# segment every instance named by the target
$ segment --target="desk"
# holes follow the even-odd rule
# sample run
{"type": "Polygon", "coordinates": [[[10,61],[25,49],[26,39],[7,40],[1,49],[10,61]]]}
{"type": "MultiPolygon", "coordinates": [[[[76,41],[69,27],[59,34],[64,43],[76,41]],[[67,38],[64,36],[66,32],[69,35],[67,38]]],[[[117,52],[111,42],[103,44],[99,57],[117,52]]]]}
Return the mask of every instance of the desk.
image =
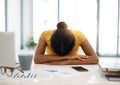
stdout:
{"type": "Polygon", "coordinates": [[[108,81],[107,78],[106,78],[100,73],[99,66],[97,65],[74,65],[75,66],[82,66],[88,69],[90,71],[86,72],[78,72],[71,68],[73,65],[52,65],[37,64],[33,64],[31,70],[29,71],[25,71],[24,76],[25,77],[21,77],[22,74],[20,73],[16,70],[14,73],[13,77],[11,78],[9,78],[4,75],[5,76],[1,75],[3,76],[0,75],[0,85],[120,85],[120,82],[118,82],[108,81]],[[33,75],[31,76],[31,78],[29,74],[33,75]],[[18,73],[20,74],[17,74],[18,73]]]}

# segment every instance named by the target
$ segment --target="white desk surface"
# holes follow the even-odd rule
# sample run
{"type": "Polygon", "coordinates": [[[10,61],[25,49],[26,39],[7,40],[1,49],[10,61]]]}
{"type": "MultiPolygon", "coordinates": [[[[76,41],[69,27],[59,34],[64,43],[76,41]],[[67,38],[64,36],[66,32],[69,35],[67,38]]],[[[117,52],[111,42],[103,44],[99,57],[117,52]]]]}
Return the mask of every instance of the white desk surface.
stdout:
{"type": "Polygon", "coordinates": [[[25,71],[24,74],[20,73],[16,70],[13,75],[11,79],[11,77],[6,77],[5,75],[1,75],[0,73],[0,85],[120,85],[120,82],[118,82],[108,81],[106,77],[100,73],[100,70],[98,65],[52,65],[36,64],[32,64],[31,70],[29,71],[25,71]],[[71,68],[73,66],[82,66],[88,69],[88,72],[78,72],[71,68]]]}

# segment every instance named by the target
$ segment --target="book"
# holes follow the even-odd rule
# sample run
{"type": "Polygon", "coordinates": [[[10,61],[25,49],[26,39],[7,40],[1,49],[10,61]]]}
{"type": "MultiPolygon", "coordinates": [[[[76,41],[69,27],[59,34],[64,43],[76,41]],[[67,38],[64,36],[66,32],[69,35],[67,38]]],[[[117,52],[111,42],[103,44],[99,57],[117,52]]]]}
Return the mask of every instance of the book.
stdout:
{"type": "Polygon", "coordinates": [[[110,75],[105,75],[109,81],[116,81],[120,82],[120,74],[112,75],[114,74],[108,74],[110,75]]]}
{"type": "Polygon", "coordinates": [[[100,63],[99,66],[102,72],[111,73],[120,73],[120,63],[117,62],[113,63],[107,63],[103,62],[105,63],[100,63]]]}

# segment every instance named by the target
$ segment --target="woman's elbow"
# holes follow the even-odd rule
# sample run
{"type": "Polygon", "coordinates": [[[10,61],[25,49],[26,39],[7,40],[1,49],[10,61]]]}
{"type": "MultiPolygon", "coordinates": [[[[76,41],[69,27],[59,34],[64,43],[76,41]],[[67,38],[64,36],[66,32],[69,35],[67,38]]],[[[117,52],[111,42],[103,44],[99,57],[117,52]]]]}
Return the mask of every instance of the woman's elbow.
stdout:
{"type": "Polygon", "coordinates": [[[41,63],[37,57],[34,57],[34,63],[37,64],[41,64],[41,63]]]}
{"type": "Polygon", "coordinates": [[[35,58],[34,57],[34,62],[35,64],[39,64],[37,59],[35,58]]]}
{"type": "Polygon", "coordinates": [[[94,64],[98,64],[99,62],[99,58],[97,57],[95,57],[94,62],[94,64]]]}

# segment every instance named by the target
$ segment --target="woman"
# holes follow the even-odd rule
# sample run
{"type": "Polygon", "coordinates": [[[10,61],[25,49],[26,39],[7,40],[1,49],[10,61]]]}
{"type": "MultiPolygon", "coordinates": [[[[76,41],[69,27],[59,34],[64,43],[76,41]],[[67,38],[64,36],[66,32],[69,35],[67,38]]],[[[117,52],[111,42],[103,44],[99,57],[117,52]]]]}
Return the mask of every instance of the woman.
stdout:
{"type": "Polygon", "coordinates": [[[99,61],[97,56],[95,52],[87,39],[83,33],[79,31],[73,30],[68,29],[67,24],[64,22],[59,22],[57,25],[57,29],[55,30],[44,31],[40,37],[35,53],[34,58],[34,62],[37,64],[45,64],[62,65],[69,65],[86,64],[98,64],[99,61]],[[78,51],[80,47],[81,47],[85,54],[86,55],[79,54],[78,51]],[[47,55],[46,53],[47,51],[47,55]]]}

